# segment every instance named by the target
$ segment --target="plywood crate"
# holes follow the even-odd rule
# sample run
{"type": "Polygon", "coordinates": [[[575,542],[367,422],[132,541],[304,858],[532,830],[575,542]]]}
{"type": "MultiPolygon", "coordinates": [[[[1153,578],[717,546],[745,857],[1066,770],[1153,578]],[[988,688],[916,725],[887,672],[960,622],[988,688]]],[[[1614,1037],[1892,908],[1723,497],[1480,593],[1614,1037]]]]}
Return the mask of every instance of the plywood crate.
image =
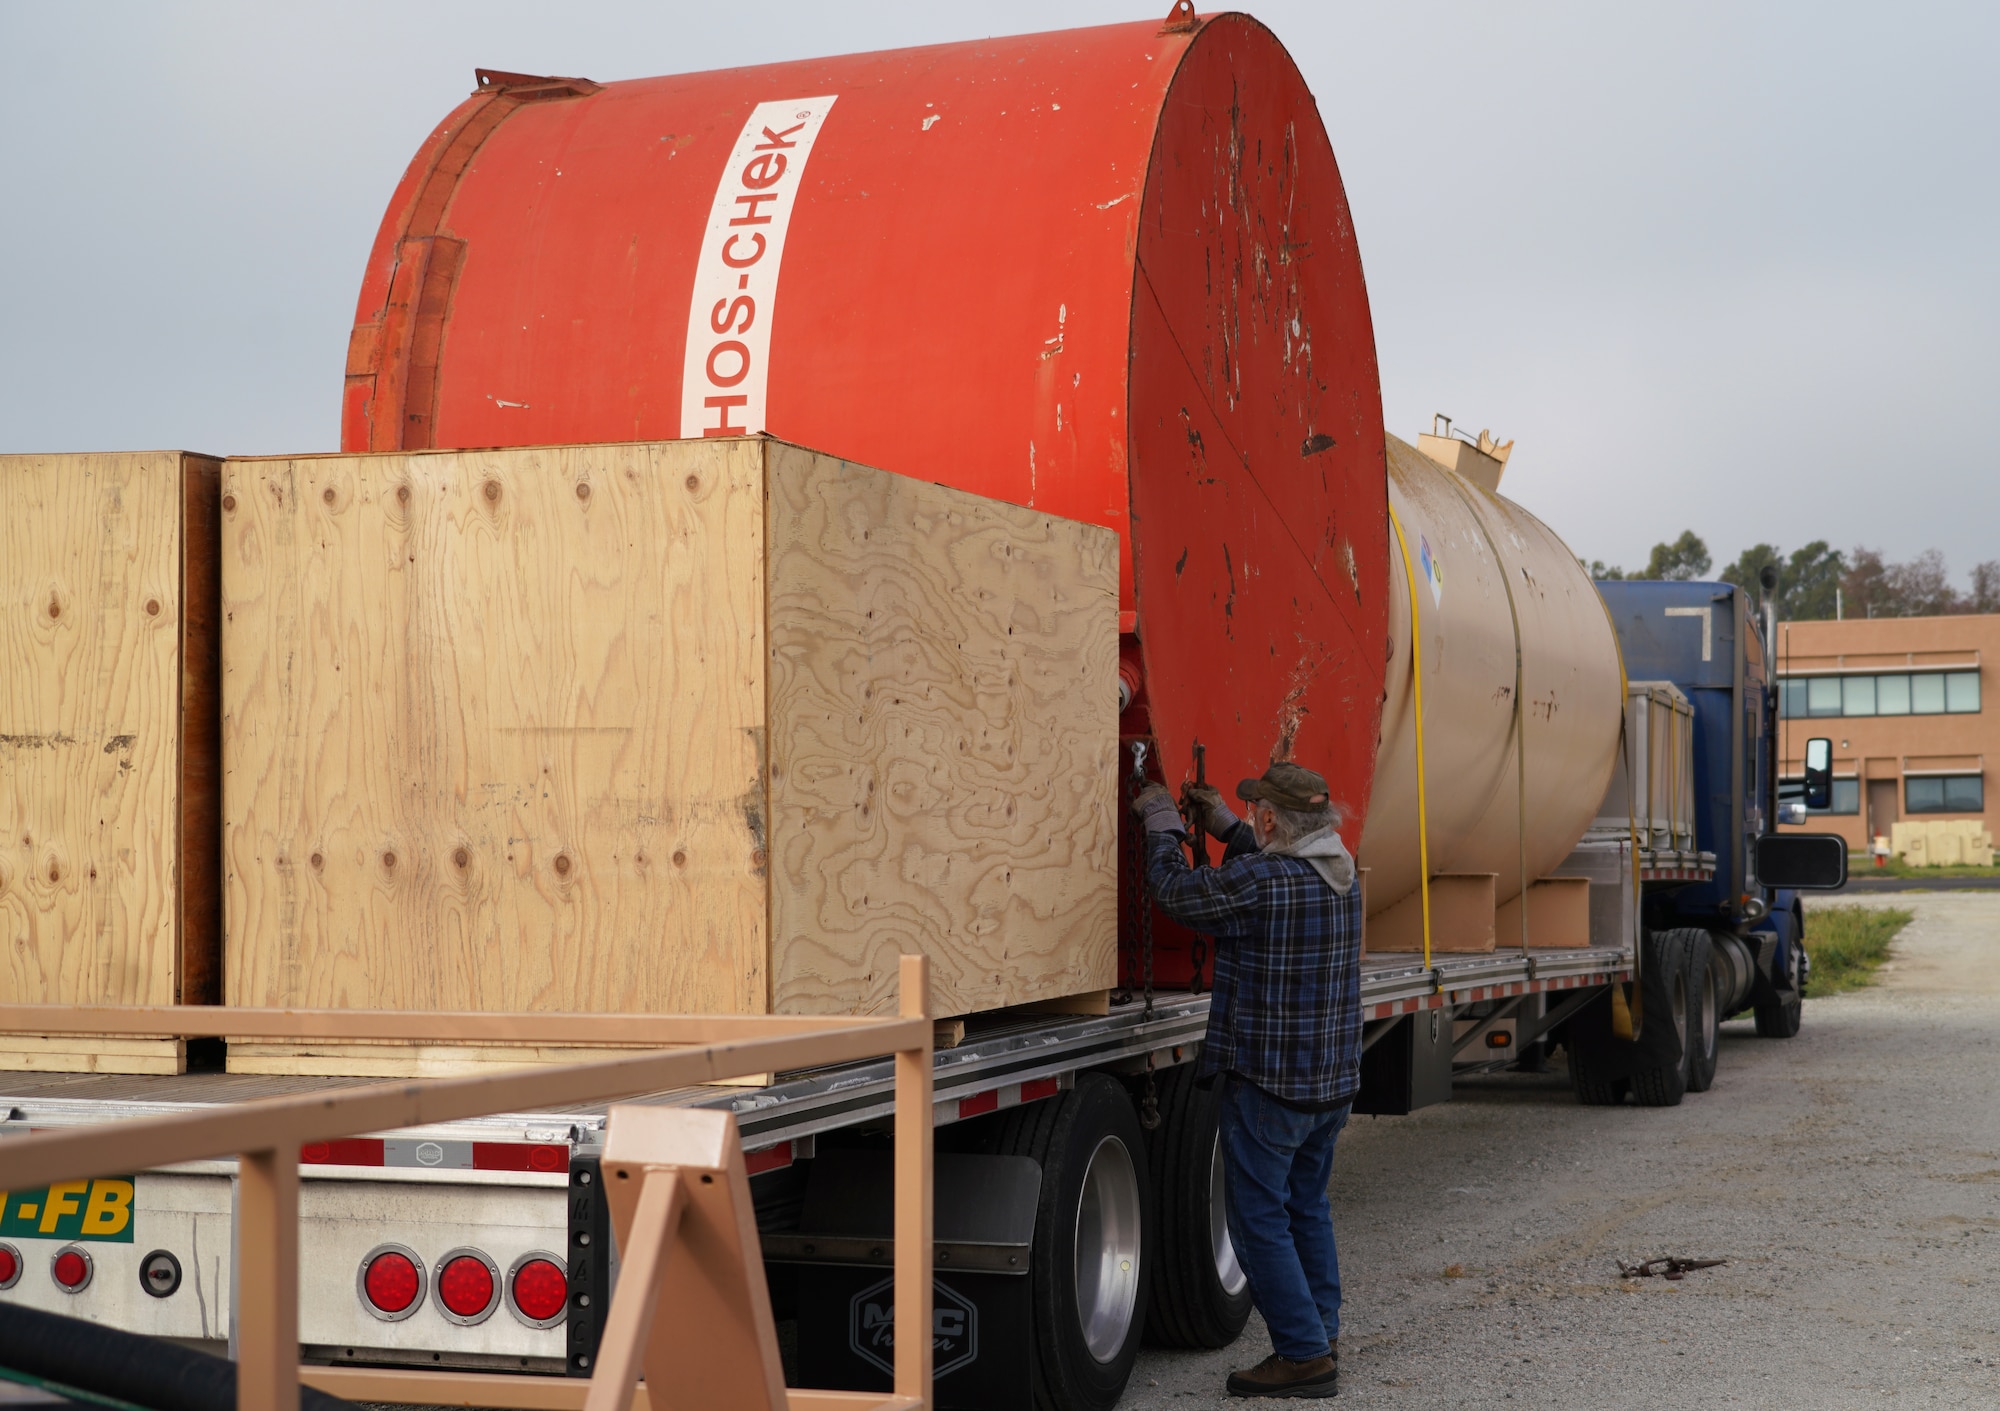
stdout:
{"type": "MultiPolygon", "coordinates": [[[[899,952],[932,955],[935,1012],[943,1017],[1100,990],[1115,983],[1117,536],[1110,532],[761,439],[229,461],[224,465],[226,992],[232,1004],[512,1012],[893,1013],[899,952]]],[[[230,1045],[233,1069],[437,1072],[524,1055],[474,1052],[443,1034],[435,1047],[230,1045]]]]}
{"type": "MultiPolygon", "coordinates": [[[[219,996],[220,899],[217,774],[217,460],[178,452],[0,456],[0,958],[0,1002],[152,1005],[214,1002],[219,996]]],[[[184,1069],[184,1043],[168,1037],[109,1040],[0,1035],[0,1070],[174,1072],[184,1069]]]]}

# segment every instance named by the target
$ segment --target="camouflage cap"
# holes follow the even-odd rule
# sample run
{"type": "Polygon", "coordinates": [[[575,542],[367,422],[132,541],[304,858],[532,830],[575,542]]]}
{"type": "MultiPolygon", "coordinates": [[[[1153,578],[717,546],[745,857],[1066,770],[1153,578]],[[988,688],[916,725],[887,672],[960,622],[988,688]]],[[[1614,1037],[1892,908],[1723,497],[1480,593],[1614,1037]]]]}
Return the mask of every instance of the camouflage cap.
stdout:
{"type": "Polygon", "coordinates": [[[1299,812],[1308,812],[1328,808],[1330,801],[1327,783],[1322,775],[1291,762],[1279,762],[1271,765],[1260,778],[1242,780],[1236,790],[1238,798],[1245,801],[1263,801],[1279,807],[1299,812]]]}

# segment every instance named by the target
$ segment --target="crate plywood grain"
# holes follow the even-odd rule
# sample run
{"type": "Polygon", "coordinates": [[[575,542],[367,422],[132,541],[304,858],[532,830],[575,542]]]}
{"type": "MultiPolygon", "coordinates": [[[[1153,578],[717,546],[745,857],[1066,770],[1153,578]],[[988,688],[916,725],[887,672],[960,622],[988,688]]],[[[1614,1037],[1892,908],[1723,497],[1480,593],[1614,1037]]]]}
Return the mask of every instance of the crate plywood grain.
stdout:
{"type": "Polygon", "coordinates": [[[779,1012],[884,1012],[893,1008],[897,954],[931,953],[935,1010],[950,1015],[1103,989],[1113,982],[1115,956],[1116,538],[1112,533],[774,444],[769,463],[769,567],[773,997],[779,1012]]]}
{"type": "MultiPolygon", "coordinates": [[[[162,452],[0,457],[0,957],[0,1003],[210,1003],[220,997],[216,689],[216,491],[219,463],[206,457],[162,452]]],[[[13,1036],[0,1041],[0,1068],[107,1071],[175,1071],[182,1062],[177,1040],[134,1040],[111,1046],[13,1036]]]]}
{"type": "Polygon", "coordinates": [[[1114,938],[1115,536],[761,440],[232,461],[223,469],[228,997],[237,1004],[544,1011],[875,1012],[893,1008],[896,952],[923,949],[936,958],[941,1015],[1101,988],[1111,982],[1114,938]]]}

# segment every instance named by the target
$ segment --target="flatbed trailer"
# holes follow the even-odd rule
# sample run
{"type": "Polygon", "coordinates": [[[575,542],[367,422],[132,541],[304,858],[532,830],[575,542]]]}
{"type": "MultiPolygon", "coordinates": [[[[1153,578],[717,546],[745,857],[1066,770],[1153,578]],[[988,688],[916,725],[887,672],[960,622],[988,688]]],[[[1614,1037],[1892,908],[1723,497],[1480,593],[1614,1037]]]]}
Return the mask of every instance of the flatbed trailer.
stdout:
{"type": "MultiPolygon", "coordinates": [[[[608,1219],[594,1184],[608,1124],[604,1107],[514,1113],[306,1147],[301,1156],[301,1354],[307,1362],[588,1376],[615,1272],[608,1219]],[[401,1256],[420,1287],[405,1308],[377,1307],[368,1272],[384,1254],[401,1256]],[[484,1265],[493,1289],[484,1308],[452,1310],[444,1291],[454,1259],[484,1265]],[[517,1283],[531,1266],[566,1279],[560,1312],[517,1283]]],[[[1119,994],[1106,1015],[975,1016],[960,1043],[934,1053],[934,1112],[940,1155],[936,1265],[941,1306],[951,1309],[953,1279],[999,1287],[961,1293],[969,1319],[985,1304],[988,1336],[966,1340],[955,1361],[949,1323],[939,1323],[941,1404],[955,1404],[946,1379],[1021,1357],[1004,1330],[1005,1277],[1049,1258],[1050,1223],[1076,1231],[1079,1210],[1039,1202],[1007,1238],[968,1228],[989,1202],[954,1186],[950,1153],[991,1150],[990,1134],[1024,1110],[1107,1080],[1124,1086],[1143,1122],[1160,1114],[1142,1141],[1163,1169],[1190,1137],[1176,1125],[1208,1123],[1192,1139],[1212,1143],[1213,1114],[1185,1088],[1205,1032],[1211,999],[1204,993],[1119,994]]],[[[224,1159],[133,1172],[128,1191],[101,1180],[74,1191],[10,1192],[0,1227],[5,1300],[224,1351],[233,1339],[234,1162],[224,1159]]],[[[833,1267],[864,1280],[894,1257],[885,1239],[801,1227],[815,1158],[833,1148],[850,1153],[884,1141],[894,1109],[894,1063],[885,1059],[784,1074],[765,1087],[706,1085],[656,1093],[641,1102],[732,1111],[741,1133],[780,1316],[824,1316],[801,1304],[784,1271],[833,1267]]],[[[1509,1063],[1581,1003],[1634,973],[1629,945],[1574,950],[1366,957],[1363,968],[1364,1041],[1373,1055],[1400,1031],[1425,1037],[1462,1072],[1509,1063]],[[1467,1046],[1502,1027],[1512,1031],[1505,1049],[1467,1046]]],[[[211,1071],[174,1076],[16,1073],[0,1077],[0,1140],[13,1133],[156,1116],[263,1098],[363,1086],[369,1079],[250,1075],[211,1071]]],[[[1225,1227],[1205,1207],[1196,1223],[1221,1234],[1193,1241],[1215,1264],[1215,1291],[1242,1293],[1225,1227]]],[[[1195,1204],[1213,1207],[1212,1159],[1183,1170],[1138,1170],[1164,1202],[1174,1181],[1197,1184],[1195,1204]]],[[[1160,1229],[1158,1248],[1203,1232],[1160,1229]]],[[[1102,1226],[1110,1256],[1122,1236],[1114,1220],[1102,1226]]],[[[1128,1320],[1147,1316],[1142,1298],[1123,1306],[1128,1320]]]]}

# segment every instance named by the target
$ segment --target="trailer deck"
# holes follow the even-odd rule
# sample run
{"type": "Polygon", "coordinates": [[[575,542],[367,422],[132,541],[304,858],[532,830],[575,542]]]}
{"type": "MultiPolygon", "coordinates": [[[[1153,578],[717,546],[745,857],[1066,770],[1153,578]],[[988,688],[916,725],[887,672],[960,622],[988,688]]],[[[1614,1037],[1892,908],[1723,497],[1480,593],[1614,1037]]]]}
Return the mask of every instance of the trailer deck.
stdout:
{"type": "MultiPolygon", "coordinates": [[[[1194,1058],[1206,1029],[1209,995],[1155,992],[1150,1013],[1140,996],[1116,1004],[1103,1016],[1032,1016],[970,1022],[965,1042],[935,1054],[934,1098],[939,1126],[1052,1094],[1082,1070],[1165,1068],[1194,1058]]],[[[1629,949],[1593,948],[1433,955],[1430,967],[1418,955],[1374,955],[1363,960],[1363,1020],[1372,1023],[1423,1011],[1602,985],[1632,978],[1629,949]]],[[[190,1072],[179,1076],[15,1073],[0,1076],[0,1137],[8,1132],[153,1116],[227,1103],[366,1085],[379,1079],[190,1072]]],[[[880,1060],[784,1075],[766,1087],[698,1086],[655,1094],[639,1102],[731,1109],[755,1169],[771,1169],[810,1152],[809,1142],[821,1133],[886,1119],[893,1110],[893,1062],[880,1060]]],[[[386,1148],[380,1165],[407,1177],[431,1169],[448,1180],[562,1184],[561,1171],[497,1170],[419,1160],[423,1142],[592,1146],[602,1143],[606,1109],[593,1107],[502,1115],[405,1133],[413,1140],[386,1148]]],[[[363,1169],[345,1162],[307,1160],[304,1174],[344,1175],[363,1169]]]]}

